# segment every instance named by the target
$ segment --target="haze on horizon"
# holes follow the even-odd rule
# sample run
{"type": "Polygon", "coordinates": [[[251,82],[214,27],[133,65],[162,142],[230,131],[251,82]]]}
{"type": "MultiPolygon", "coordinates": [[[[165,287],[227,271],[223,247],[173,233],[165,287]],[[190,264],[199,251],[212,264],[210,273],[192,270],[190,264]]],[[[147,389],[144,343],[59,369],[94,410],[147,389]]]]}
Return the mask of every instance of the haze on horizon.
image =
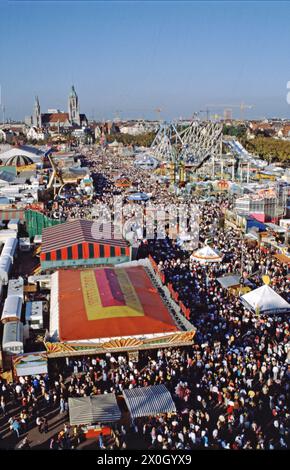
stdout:
{"type": "MultiPolygon", "coordinates": [[[[2,87],[2,103],[6,106],[6,118],[21,119],[31,114],[35,95],[39,96],[42,112],[50,108],[67,109],[67,99],[71,84],[75,85],[80,101],[80,109],[91,119],[113,119],[116,113],[122,118],[157,118],[156,108],[161,108],[161,117],[167,119],[182,117],[189,118],[196,112],[205,109],[206,104],[252,104],[254,108],[245,112],[245,118],[281,117],[290,118],[290,106],[286,100],[286,85],[290,78],[290,30],[289,26],[290,2],[165,2],[121,2],[87,2],[65,1],[61,2],[5,1],[0,3],[0,83],[2,87]]],[[[232,116],[239,117],[240,111],[236,108],[232,116]]],[[[211,112],[222,114],[222,109],[216,108],[211,112]]]]}

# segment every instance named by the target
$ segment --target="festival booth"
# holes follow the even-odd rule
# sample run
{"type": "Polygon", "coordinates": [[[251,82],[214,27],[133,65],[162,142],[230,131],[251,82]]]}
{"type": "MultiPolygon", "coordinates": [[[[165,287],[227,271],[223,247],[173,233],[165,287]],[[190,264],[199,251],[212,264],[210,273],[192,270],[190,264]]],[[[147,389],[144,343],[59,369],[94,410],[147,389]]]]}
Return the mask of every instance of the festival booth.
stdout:
{"type": "Polygon", "coordinates": [[[233,275],[227,275],[217,278],[217,282],[225,289],[231,289],[239,287],[240,283],[240,277],[239,275],[235,275],[231,274],[233,275]]]}
{"type": "Polygon", "coordinates": [[[201,263],[202,264],[213,263],[222,261],[222,257],[213,249],[209,246],[207,245],[203,247],[194,252],[191,256],[192,259],[201,263]]]}
{"type": "Polygon", "coordinates": [[[132,185],[131,181],[127,178],[118,178],[115,182],[115,187],[124,189],[126,188],[130,188],[132,185]]]}
{"type": "Polygon", "coordinates": [[[135,160],[134,165],[144,170],[154,170],[158,167],[159,163],[159,161],[151,155],[147,153],[148,154],[144,153],[140,155],[137,155],[135,160]]]}
{"type": "Polygon", "coordinates": [[[268,285],[264,284],[264,285],[242,296],[241,300],[245,307],[249,310],[257,312],[261,314],[275,314],[290,313],[290,304],[285,300],[276,292],[268,285]]]}
{"type": "Polygon", "coordinates": [[[147,416],[155,416],[160,414],[176,412],[176,407],[170,393],[164,384],[149,386],[123,390],[123,395],[132,419],[147,416]]]}
{"type": "Polygon", "coordinates": [[[111,430],[110,425],[102,426],[102,423],[108,423],[110,424],[119,421],[121,417],[121,412],[118,406],[115,394],[113,393],[99,395],[82,397],[68,398],[70,426],[78,425],[83,427],[85,436],[87,438],[97,438],[102,432],[102,436],[111,435],[111,430]]]}
{"type": "Polygon", "coordinates": [[[48,367],[47,352],[35,352],[33,353],[28,353],[20,354],[13,356],[13,371],[14,377],[29,376],[34,376],[48,373],[48,367]]]}
{"type": "Polygon", "coordinates": [[[131,248],[128,242],[122,238],[121,234],[117,233],[112,225],[107,224],[99,224],[90,220],[76,219],[57,225],[45,228],[42,233],[42,240],[40,260],[42,270],[51,269],[55,269],[61,267],[87,266],[113,264],[117,264],[129,261],[131,258],[131,248]]]}
{"type": "Polygon", "coordinates": [[[250,285],[252,287],[252,283],[248,280],[244,279],[242,285],[241,282],[241,276],[232,274],[231,275],[227,275],[217,278],[217,280],[222,287],[224,289],[228,290],[232,295],[236,296],[240,296],[247,293],[247,292],[251,291],[250,285]]]}
{"type": "Polygon", "coordinates": [[[59,357],[122,351],[130,352],[176,345],[192,345],[196,329],[184,316],[177,305],[171,298],[168,289],[162,286],[161,281],[155,274],[148,260],[141,260],[113,267],[82,270],[59,270],[51,275],[51,291],[49,336],[45,344],[49,357],[59,357]]]}
{"type": "Polygon", "coordinates": [[[31,329],[36,329],[36,330],[44,328],[43,327],[43,323],[44,303],[41,301],[28,301],[30,302],[26,302],[25,318],[26,324],[28,324],[31,329]]]}

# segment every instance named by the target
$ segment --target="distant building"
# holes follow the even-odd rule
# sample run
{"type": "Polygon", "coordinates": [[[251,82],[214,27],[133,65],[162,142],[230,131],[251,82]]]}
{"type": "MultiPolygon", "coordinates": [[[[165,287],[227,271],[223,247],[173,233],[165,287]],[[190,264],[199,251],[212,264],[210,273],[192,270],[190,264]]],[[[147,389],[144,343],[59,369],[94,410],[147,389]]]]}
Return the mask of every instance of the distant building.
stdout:
{"type": "Polygon", "coordinates": [[[64,267],[104,265],[112,265],[126,262],[131,260],[131,248],[128,242],[115,236],[114,233],[107,233],[107,229],[102,233],[99,234],[99,238],[92,233],[93,221],[77,219],[43,229],[42,234],[42,245],[40,259],[42,269],[55,269],[60,267],[64,267]]]}
{"type": "Polygon", "coordinates": [[[15,134],[14,133],[12,130],[8,129],[0,129],[0,142],[3,142],[8,143],[8,144],[13,142],[13,138],[15,134]]]}
{"type": "Polygon", "coordinates": [[[134,136],[143,134],[152,131],[154,131],[155,127],[155,126],[144,121],[138,121],[136,122],[132,122],[126,123],[121,126],[120,127],[120,132],[124,134],[132,135],[134,136]]]}
{"type": "Polygon", "coordinates": [[[288,124],[284,125],[277,133],[278,137],[285,138],[290,138],[290,124],[288,124]]]}
{"type": "Polygon", "coordinates": [[[109,135],[119,133],[120,131],[119,126],[114,122],[108,121],[102,126],[102,130],[104,133],[109,135]]]}
{"type": "MultiPolygon", "coordinates": [[[[89,125],[85,114],[79,114],[79,101],[74,86],[72,86],[71,91],[69,95],[68,102],[68,112],[62,112],[57,109],[49,109],[47,113],[41,113],[40,103],[37,95],[34,104],[32,120],[33,127],[40,129],[41,128],[68,128],[81,126],[81,127],[89,125]]],[[[26,123],[29,123],[29,119],[26,117],[26,123]]]]}
{"type": "Polygon", "coordinates": [[[96,125],[95,130],[94,128],[95,137],[96,141],[98,138],[99,140],[102,134],[102,132],[100,126],[96,125]]]}
{"type": "Polygon", "coordinates": [[[275,221],[278,215],[278,203],[277,194],[274,192],[269,190],[263,194],[247,195],[236,199],[235,204],[235,209],[237,213],[243,215],[248,216],[250,215],[260,222],[270,222],[275,221]]]}
{"type": "Polygon", "coordinates": [[[251,121],[247,130],[247,138],[251,139],[258,135],[270,136],[274,136],[276,134],[276,130],[272,123],[270,123],[267,121],[251,121]]]}
{"type": "Polygon", "coordinates": [[[27,132],[26,137],[27,135],[27,139],[31,140],[35,140],[39,141],[40,140],[44,140],[48,135],[46,131],[41,129],[34,126],[32,126],[27,132]]]}
{"type": "Polygon", "coordinates": [[[80,126],[81,124],[81,120],[79,112],[79,107],[78,96],[76,93],[74,86],[73,85],[69,96],[68,103],[69,120],[72,125],[75,125],[80,126]]]}
{"type": "Polygon", "coordinates": [[[37,95],[36,97],[34,107],[33,116],[32,123],[33,121],[33,126],[37,128],[41,128],[42,126],[42,120],[39,100],[37,95]]]}
{"type": "Polygon", "coordinates": [[[10,144],[15,143],[17,137],[19,137],[23,134],[24,130],[24,128],[23,124],[6,124],[0,128],[0,142],[6,142],[4,143],[10,144]]]}
{"type": "Polygon", "coordinates": [[[33,125],[33,117],[31,116],[25,116],[24,121],[25,125],[29,127],[33,125]]]}

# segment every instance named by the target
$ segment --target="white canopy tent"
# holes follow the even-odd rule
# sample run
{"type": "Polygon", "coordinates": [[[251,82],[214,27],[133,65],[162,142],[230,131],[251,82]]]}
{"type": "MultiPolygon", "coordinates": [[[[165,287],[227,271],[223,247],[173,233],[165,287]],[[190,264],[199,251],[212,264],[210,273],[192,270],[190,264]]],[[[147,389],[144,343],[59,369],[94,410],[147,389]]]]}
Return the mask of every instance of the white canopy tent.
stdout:
{"type": "Polygon", "coordinates": [[[171,394],[164,384],[144,387],[139,387],[131,389],[124,389],[123,394],[125,401],[132,418],[134,419],[139,417],[150,416],[155,416],[160,414],[176,412],[176,407],[171,395],[171,394]]]}
{"type": "Polygon", "coordinates": [[[242,296],[241,300],[245,307],[252,311],[258,311],[262,314],[269,314],[290,313],[290,304],[285,300],[276,292],[268,285],[266,284],[242,296]]]}
{"type": "Polygon", "coordinates": [[[206,245],[205,246],[199,249],[192,254],[191,257],[193,260],[198,261],[203,264],[216,262],[220,262],[222,261],[222,257],[213,249],[210,246],[206,245]]]}
{"type": "Polygon", "coordinates": [[[118,406],[115,394],[113,393],[102,394],[102,395],[68,398],[70,425],[91,425],[97,423],[115,422],[121,419],[121,412],[118,406]]]}

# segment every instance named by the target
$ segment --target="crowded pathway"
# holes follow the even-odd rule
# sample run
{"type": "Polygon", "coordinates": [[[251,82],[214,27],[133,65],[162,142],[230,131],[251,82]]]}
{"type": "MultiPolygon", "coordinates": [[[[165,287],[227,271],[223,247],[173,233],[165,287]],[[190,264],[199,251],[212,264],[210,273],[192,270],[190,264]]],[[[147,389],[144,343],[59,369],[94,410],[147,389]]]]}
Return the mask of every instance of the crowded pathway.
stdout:
{"type": "MultiPolygon", "coordinates": [[[[48,449],[73,449],[82,445],[83,439],[82,429],[68,426],[68,397],[114,392],[120,397],[123,389],[164,383],[170,391],[176,404],[177,414],[140,418],[132,422],[128,419],[114,427],[112,437],[99,437],[96,447],[111,449],[136,447],[154,449],[285,449],[290,447],[290,409],[289,315],[264,316],[246,310],[237,296],[222,288],[217,281],[218,277],[228,273],[239,272],[243,281],[251,282],[254,287],[262,285],[262,275],[268,275],[275,290],[289,302],[289,286],[287,267],[274,258],[271,250],[266,251],[249,243],[235,230],[223,227],[224,209],[231,208],[231,203],[226,196],[218,195],[213,202],[202,202],[195,196],[190,197],[191,202],[199,203],[201,212],[200,235],[200,247],[210,239],[211,246],[221,254],[223,261],[205,266],[194,260],[189,251],[184,250],[170,238],[144,240],[139,247],[138,258],[151,255],[165,279],[166,284],[171,283],[186,307],[190,309],[190,320],[197,329],[193,347],[141,352],[137,362],[130,361],[124,354],[95,357],[71,358],[64,361],[55,361],[48,376],[36,378],[21,378],[11,385],[2,380],[0,384],[1,406],[1,448],[5,447],[6,436],[13,433],[18,441],[36,426],[39,433],[49,433],[50,412],[59,415],[61,422],[57,431],[46,443],[48,449]]],[[[69,201],[62,201],[63,211],[71,218],[89,214],[93,205],[104,201],[113,211],[113,196],[114,186],[111,162],[120,169],[119,176],[129,174],[137,189],[149,193],[156,204],[178,203],[178,196],[169,193],[167,186],[161,186],[149,172],[135,168],[129,160],[107,154],[105,159],[87,155],[85,162],[91,169],[97,194],[86,208],[82,207],[70,209],[69,201]]]]}

